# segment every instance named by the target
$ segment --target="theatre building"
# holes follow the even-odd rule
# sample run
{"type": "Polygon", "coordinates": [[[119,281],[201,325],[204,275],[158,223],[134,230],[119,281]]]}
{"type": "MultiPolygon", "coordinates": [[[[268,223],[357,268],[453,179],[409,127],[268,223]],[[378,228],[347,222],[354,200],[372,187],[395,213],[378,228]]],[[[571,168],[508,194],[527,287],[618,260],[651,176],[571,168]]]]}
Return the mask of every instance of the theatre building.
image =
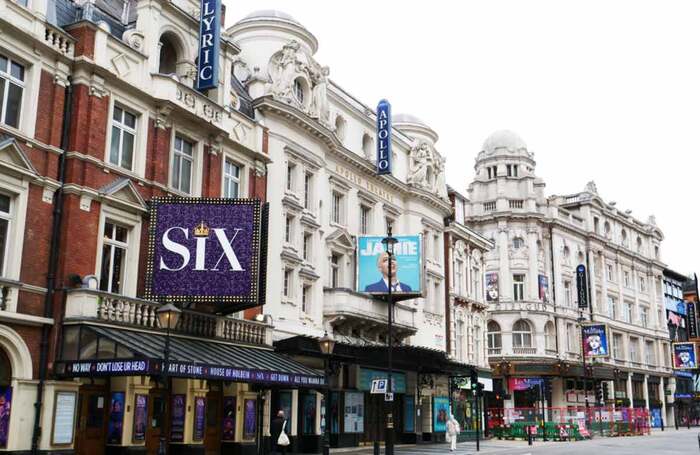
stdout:
{"type": "Polygon", "coordinates": [[[255,453],[266,441],[272,395],[286,391],[292,400],[325,384],[320,372],[273,351],[272,322],[249,308],[264,303],[266,252],[268,133],[255,119],[250,99],[232,71],[241,49],[222,31],[219,49],[218,83],[208,90],[195,90],[200,1],[140,1],[0,0],[0,450],[10,453],[72,453],[80,454],[157,453],[161,444],[169,454],[255,453]],[[215,200],[219,198],[244,198],[225,207],[215,200]],[[222,289],[246,279],[244,289],[222,289]]]}

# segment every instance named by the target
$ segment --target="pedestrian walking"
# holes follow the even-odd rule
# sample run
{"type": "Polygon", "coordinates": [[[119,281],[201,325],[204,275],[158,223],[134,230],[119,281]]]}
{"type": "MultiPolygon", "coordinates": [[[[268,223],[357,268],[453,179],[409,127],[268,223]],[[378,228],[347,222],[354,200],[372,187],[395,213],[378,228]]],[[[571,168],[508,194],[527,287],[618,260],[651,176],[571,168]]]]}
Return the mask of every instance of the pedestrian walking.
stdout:
{"type": "Polygon", "coordinates": [[[283,410],[279,410],[275,418],[272,420],[270,430],[272,450],[274,454],[286,454],[286,448],[289,444],[289,439],[286,433],[286,422],[285,415],[283,410]]]}
{"type": "Polygon", "coordinates": [[[455,451],[457,442],[457,437],[460,431],[460,426],[458,421],[454,417],[451,413],[449,419],[446,425],[446,439],[450,444],[450,451],[455,451]]]}

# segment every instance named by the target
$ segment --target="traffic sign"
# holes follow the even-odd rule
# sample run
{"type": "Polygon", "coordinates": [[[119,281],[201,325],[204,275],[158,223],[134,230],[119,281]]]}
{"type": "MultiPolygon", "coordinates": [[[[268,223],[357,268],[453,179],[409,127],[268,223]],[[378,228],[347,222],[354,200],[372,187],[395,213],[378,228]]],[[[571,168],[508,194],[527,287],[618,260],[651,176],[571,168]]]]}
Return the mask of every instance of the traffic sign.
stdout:
{"type": "Polygon", "coordinates": [[[394,394],[392,393],[386,393],[384,394],[385,400],[385,402],[393,402],[394,400],[394,394]]]}
{"type": "Polygon", "coordinates": [[[370,394],[385,394],[387,391],[387,386],[388,380],[386,379],[374,379],[373,381],[372,379],[371,390],[370,394]]]}

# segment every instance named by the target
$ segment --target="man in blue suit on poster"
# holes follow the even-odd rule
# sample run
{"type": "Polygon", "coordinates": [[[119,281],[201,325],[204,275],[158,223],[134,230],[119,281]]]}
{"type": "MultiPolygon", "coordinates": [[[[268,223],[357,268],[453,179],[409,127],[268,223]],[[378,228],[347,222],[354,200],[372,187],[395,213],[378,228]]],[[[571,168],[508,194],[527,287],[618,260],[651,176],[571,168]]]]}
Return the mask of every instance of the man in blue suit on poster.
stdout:
{"type": "MultiPolygon", "coordinates": [[[[365,287],[365,292],[389,292],[388,282],[389,255],[387,252],[382,252],[379,256],[377,262],[377,266],[382,275],[380,280],[365,287]]],[[[397,275],[398,269],[398,265],[395,257],[392,257],[392,261],[391,265],[392,269],[392,292],[411,292],[412,290],[410,286],[400,282],[397,275]]]]}

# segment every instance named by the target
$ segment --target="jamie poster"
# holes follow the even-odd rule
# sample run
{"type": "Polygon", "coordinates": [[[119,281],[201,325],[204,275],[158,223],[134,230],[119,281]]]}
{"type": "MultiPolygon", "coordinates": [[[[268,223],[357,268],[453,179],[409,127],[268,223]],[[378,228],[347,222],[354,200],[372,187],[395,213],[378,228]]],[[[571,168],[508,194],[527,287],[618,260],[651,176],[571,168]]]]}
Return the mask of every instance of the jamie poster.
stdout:
{"type": "Polygon", "coordinates": [[[540,301],[544,303],[548,303],[549,288],[548,279],[545,275],[538,275],[538,279],[539,297],[540,301]]]}
{"type": "MultiPolygon", "coordinates": [[[[384,294],[389,292],[389,261],[385,246],[382,242],[383,236],[359,236],[358,241],[357,263],[358,271],[358,283],[357,288],[358,292],[374,294],[384,294]]],[[[422,294],[422,238],[419,234],[412,236],[394,236],[398,241],[394,247],[393,261],[391,261],[392,293],[401,294],[422,294]]]]}
{"type": "Polygon", "coordinates": [[[498,273],[495,272],[485,273],[485,278],[486,300],[489,302],[499,302],[499,284],[498,273]]]}
{"type": "Polygon", "coordinates": [[[264,207],[258,200],[236,199],[196,199],[154,198],[151,202],[151,226],[149,236],[149,257],[147,267],[147,298],[160,301],[216,303],[246,305],[258,304],[259,284],[259,274],[261,244],[264,207]]]}
{"type": "Polygon", "coordinates": [[[584,325],[582,330],[583,334],[583,346],[585,355],[590,358],[597,357],[609,357],[609,347],[608,342],[607,329],[605,324],[591,324],[589,325],[584,325]]]}
{"type": "Polygon", "coordinates": [[[135,398],[133,424],[133,441],[144,441],[145,437],[147,422],[147,410],[148,396],[144,394],[136,394],[135,398]]]}
{"type": "Polygon", "coordinates": [[[448,419],[449,413],[449,401],[448,397],[433,397],[433,432],[446,432],[446,423],[448,419]]]}
{"type": "Polygon", "coordinates": [[[125,392],[112,392],[111,397],[109,412],[108,430],[107,437],[107,444],[121,444],[122,434],[123,430],[124,412],[125,392]]]}
{"type": "Polygon", "coordinates": [[[9,432],[10,415],[12,396],[12,390],[10,386],[3,387],[0,387],[0,447],[4,448],[7,447],[9,432]]]}
{"type": "Polygon", "coordinates": [[[698,368],[697,357],[697,352],[695,344],[691,342],[684,343],[673,343],[673,368],[679,370],[689,370],[698,368]]]}
{"type": "Polygon", "coordinates": [[[195,397],[194,410],[194,424],[193,439],[198,441],[203,440],[204,436],[205,426],[205,415],[206,401],[205,397],[197,396],[199,397],[195,397]]]}
{"type": "Polygon", "coordinates": [[[236,417],[236,398],[232,396],[225,396],[223,400],[223,411],[222,434],[222,441],[235,441],[236,417]]]}
{"type": "Polygon", "coordinates": [[[257,416],[256,401],[255,399],[244,399],[244,418],[243,435],[244,439],[252,439],[255,437],[256,433],[257,416]]]}
{"type": "Polygon", "coordinates": [[[171,403],[171,427],[170,434],[172,442],[184,442],[185,415],[185,400],[186,396],[183,394],[176,394],[172,396],[171,403]]]}

